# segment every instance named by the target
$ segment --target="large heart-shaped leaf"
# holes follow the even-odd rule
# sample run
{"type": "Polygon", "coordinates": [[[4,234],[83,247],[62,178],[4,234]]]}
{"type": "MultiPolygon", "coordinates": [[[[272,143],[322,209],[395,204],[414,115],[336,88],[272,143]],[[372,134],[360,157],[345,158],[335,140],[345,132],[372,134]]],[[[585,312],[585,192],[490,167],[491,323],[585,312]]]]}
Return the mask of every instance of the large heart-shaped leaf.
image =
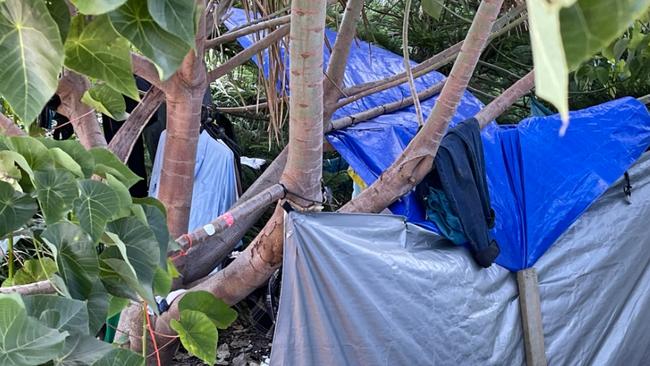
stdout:
{"type": "Polygon", "coordinates": [[[34,199],[27,195],[17,191],[7,182],[0,181],[0,238],[1,238],[24,225],[27,221],[33,217],[36,212],[38,207],[34,199]]]}
{"type": "Polygon", "coordinates": [[[131,214],[132,199],[129,191],[124,184],[110,174],[107,174],[106,178],[106,182],[117,194],[119,201],[120,210],[113,214],[113,219],[125,217],[131,214]]]}
{"type": "Polygon", "coordinates": [[[39,203],[47,224],[52,224],[65,218],[72,208],[73,201],[78,197],[78,188],[74,177],[69,171],[61,170],[48,169],[46,170],[36,170],[35,175],[34,182],[39,203]]]}
{"type": "Polygon", "coordinates": [[[147,0],[148,9],[151,16],[163,29],[172,34],[177,36],[184,41],[191,47],[194,47],[196,31],[195,30],[195,20],[196,2],[183,0],[147,0]]]}
{"type": "Polygon", "coordinates": [[[44,324],[51,328],[69,332],[73,334],[89,335],[88,320],[88,314],[86,304],[82,301],[63,297],[55,295],[31,295],[23,298],[28,315],[40,320],[44,324]]]}
{"type": "MultiPolygon", "coordinates": [[[[155,272],[159,265],[159,260],[160,256],[158,243],[152,231],[143,223],[135,217],[127,217],[111,222],[106,229],[120,238],[115,244],[125,260],[132,267],[144,293],[139,294],[149,301],[153,298],[153,285],[155,272]]],[[[135,289],[140,293],[142,290],[135,289]]]]}
{"type": "Polygon", "coordinates": [[[0,66],[0,95],[8,101],[15,112],[27,126],[37,117],[43,107],[55,92],[58,84],[58,75],[63,64],[63,47],[56,22],[52,18],[44,2],[40,0],[4,0],[0,5],[0,66]]]}
{"type": "Polygon", "coordinates": [[[96,278],[93,282],[93,284],[91,292],[87,299],[86,305],[88,310],[89,320],[90,334],[96,334],[104,324],[107,318],[109,294],[107,292],[100,279],[96,278]]]}
{"type": "Polygon", "coordinates": [[[126,4],[122,5],[119,9],[110,13],[111,20],[116,30],[125,37],[147,57],[151,60],[161,69],[162,73],[161,78],[165,80],[175,73],[186,55],[190,51],[190,46],[181,39],[174,35],[164,30],[161,26],[157,24],[149,13],[146,2],[139,0],[128,0],[126,4]]]}
{"type": "Polygon", "coordinates": [[[216,363],[216,348],[218,340],[218,333],[217,329],[207,316],[202,312],[190,310],[185,310],[180,312],[180,321],[172,319],[170,325],[178,334],[182,344],[190,353],[204,361],[205,363],[212,364],[216,363]]]}
{"type": "Polygon", "coordinates": [[[135,100],[139,100],[139,94],[132,73],[132,68],[129,45],[127,40],[117,34],[111,25],[107,15],[98,16],[87,25],[83,25],[84,20],[83,16],[79,15],[73,18],[69,34],[65,44],[65,63],[66,67],[96,79],[104,81],[111,87],[121,93],[130,97],[135,100]]]}
{"type": "Polygon", "coordinates": [[[94,170],[94,164],[95,166],[94,158],[91,153],[82,146],[78,141],[72,140],[56,140],[49,138],[42,138],[38,140],[49,149],[58,148],[62,150],[70,156],[73,160],[79,164],[85,178],[90,178],[94,170]]]}
{"type": "Polygon", "coordinates": [[[220,329],[225,329],[231,325],[236,319],[238,315],[236,311],[229,307],[227,304],[210,293],[206,291],[192,291],[184,295],[179,302],[179,308],[181,311],[188,310],[198,311],[203,313],[220,329]]]}
{"type": "Polygon", "coordinates": [[[81,179],[85,177],[83,170],[79,164],[67,153],[61,149],[57,147],[49,149],[50,155],[54,162],[55,167],[65,169],[69,171],[81,179]]]}
{"type": "Polygon", "coordinates": [[[121,209],[118,194],[109,186],[103,183],[92,180],[83,180],[78,182],[80,193],[79,197],[74,202],[74,211],[82,228],[91,236],[93,242],[97,242],[103,233],[107,223],[114,213],[121,209]]]}
{"type": "Polygon", "coordinates": [[[58,27],[61,38],[62,44],[66,40],[70,25],[70,10],[65,0],[45,0],[46,5],[50,14],[56,23],[58,27]]]}
{"type": "Polygon", "coordinates": [[[85,92],[81,101],[90,106],[99,112],[109,116],[113,119],[119,121],[125,120],[128,116],[126,112],[126,104],[123,96],[119,93],[104,83],[100,83],[95,85],[85,92]]]}
{"type": "Polygon", "coordinates": [[[94,280],[98,274],[98,260],[95,246],[86,233],[83,232],[80,227],[68,222],[60,222],[49,226],[42,234],[42,237],[54,254],[61,276],[64,280],[72,297],[78,299],[87,299],[92,290],[94,280]]]}
{"type": "Polygon", "coordinates": [[[94,158],[95,162],[95,169],[94,173],[107,179],[107,174],[110,174],[117,178],[128,188],[132,187],[136,183],[143,179],[134,173],[110,151],[104,148],[92,148],[90,152],[94,158]]]}
{"type": "Polygon", "coordinates": [[[43,258],[41,259],[30,259],[25,261],[20,269],[14,275],[11,285],[22,285],[32,283],[49,279],[57,270],[57,267],[55,261],[49,258],[43,258]]]}
{"type": "Polygon", "coordinates": [[[561,37],[560,28],[559,12],[562,7],[569,6],[576,0],[556,0],[552,1],[542,0],[526,0],[529,15],[530,33],[534,64],[536,94],[554,105],[558,110],[563,121],[563,130],[568,125],[568,67],[561,37]]]}
{"type": "Polygon", "coordinates": [[[13,137],[9,138],[13,150],[23,156],[32,170],[41,169],[46,169],[52,167],[54,162],[47,147],[40,141],[32,137],[23,136],[21,137],[13,137]]]}
{"type": "Polygon", "coordinates": [[[106,13],[115,9],[121,5],[127,0],[70,0],[77,8],[81,13],[91,15],[97,15],[106,13]]]}
{"type": "Polygon", "coordinates": [[[114,349],[108,353],[100,360],[92,364],[92,366],[144,366],[145,361],[143,357],[138,354],[126,349],[118,348],[119,349],[114,349]]]}
{"type": "Polygon", "coordinates": [[[108,343],[103,342],[90,335],[85,335],[76,334],[66,337],[64,349],[53,360],[55,366],[69,366],[90,365],[101,359],[115,348],[108,343]]]}
{"type": "Polygon", "coordinates": [[[633,21],[647,12],[650,1],[646,0],[578,0],[571,6],[560,10],[560,24],[562,40],[569,70],[574,70],[583,62],[589,59],[596,53],[607,46],[628,28],[633,21]]]}
{"type": "Polygon", "coordinates": [[[122,259],[120,251],[115,247],[109,247],[100,255],[100,277],[105,287],[110,294],[118,297],[127,298],[136,301],[141,301],[141,298],[150,303],[155,303],[152,287],[148,288],[143,287],[136,276],[134,271],[131,265],[122,259]]]}
{"type": "Polygon", "coordinates": [[[32,317],[28,316],[23,302],[18,294],[1,294],[0,299],[0,364],[10,366],[39,365],[50,360],[61,351],[68,333],[47,327],[32,317]]]}
{"type": "Polygon", "coordinates": [[[147,220],[149,226],[155,235],[159,246],[160,258],[160,266],[162,269],[166,269],[167,263],[167,258],[168,246],[170,239],[170,235],[167,226],[165,214],[164,212],[160,210],[158,206],[143,204],[141,206],[145,213],[147,220]]]}

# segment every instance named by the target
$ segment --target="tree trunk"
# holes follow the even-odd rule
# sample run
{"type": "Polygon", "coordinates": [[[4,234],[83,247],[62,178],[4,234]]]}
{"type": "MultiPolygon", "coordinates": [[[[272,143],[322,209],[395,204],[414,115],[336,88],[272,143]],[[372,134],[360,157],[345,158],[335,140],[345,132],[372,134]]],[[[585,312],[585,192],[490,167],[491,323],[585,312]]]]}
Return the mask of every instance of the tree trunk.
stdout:
{"type": "Polygon", "coordinates": [[[69,119],[73,126],[74,130],[82,145],[87,149],[94,147],[106,147],[107,143],[100,125],[93,109],[82,102],[81,99],[86,90],[90,89],[90,84],[87,78],[70,70],[64,70],[63,76],[60,80],[57,92],[61,100],[61,104],[58,108],[59,113],[63,114],[69,119]]]}
{"type": "MultiPolygon", "coordinates": [[[[292,4],[290,45],[291,81],[289,149],[286,168],[280,180],[286,188],[288,199],[295,207],[305,210],[319,209],[322,196],[320,186],[322,169],[323,101],[323,77],[322,73],[326,0],[293,0],[292,4]]],[[[272,217],[256,240],[225,269],[217,273],[214,278],[223,278],[225,282],[219,280],[206,282],[198,287],[224,292],[217,296],[227,301],[239,295],[238,301],[257,287],[268,278],[268,272],[278,266],[282,257],[282,242],[284,213],[278,205],[272,217]]],[[[170,319],[179,317],[178,301],[175,301],[169,311],[163,314],[156,323],[157,334],[174,335],[173,330],[169,326],[170,319]]]]}
{"type": "Polygon", "coordinates": [[[179,69],[171,78],[164,83],[167,105],[167,133],[161,173],[159,193],[158,197],[164,204],[167,209],[167,222],[170,234],[174,237],[178,237],[187,232],[193,189],[196,154],[200,128],[201,105],[207,86],[206,68],[203,57],[205,34],[205,16],[203,14],[196,40],[196,50],[190,50],[179,69]]]}

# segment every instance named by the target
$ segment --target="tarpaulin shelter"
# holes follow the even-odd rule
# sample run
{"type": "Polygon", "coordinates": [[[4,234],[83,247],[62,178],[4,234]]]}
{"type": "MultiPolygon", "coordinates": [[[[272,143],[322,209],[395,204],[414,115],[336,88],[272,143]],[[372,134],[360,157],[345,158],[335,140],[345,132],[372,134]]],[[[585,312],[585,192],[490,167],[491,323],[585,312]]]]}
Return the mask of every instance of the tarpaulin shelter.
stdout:
{"type": "MultiPolygon", "coordinates": [[[[646,351],[619,357],[600,352],[601,348],[624,353],[633,346],[650,346],[650,338],[640,333],[637,321],[647,321],[647,256],[633,254],[649,243],[639,234],[649,222],[644,216],[650,206],[646,191],[631,207],[614,200],[616,189],[598,199],[637,160],[650,144],[650,117],[644,106],[630,97],[571,113],[571,124],[565,136],[559,137],[559,116],[531,117],[514,126],[488,125],[482,133],[491,201],[497,220],[492,232],[502,251],[496,262],[512,272],[536,266],[540,273],[545,332],[549,340],[548,357],[560,364],[591,364],[598,361],[647,359],[646,351]],[[594,293],[606,278],[612,279],[610,294],[618,298],[615,304],[594,293]],[[588,220],[580,217],[596,201],[606,201],[591,208],[594,217],[588,220]],[[599,335],[590,335],[585,323],[598,328],[599,335]],[[572,345],[571,352],[559,349],[558,343],[572,345]],[[639,266],[636,272],[624,272],[625,266],[639,266]],[[589,348],[584,343],[597,342],[597,346],[589,348]],[[555,254],[544,254],[550,247],[555,254]]],[[[424,219],[422,206],[411,193],[389,207],[392,212],[407,218],[371,215],[289,215],[286,234],[283,290],[272,360],[273,364],[350,364],[352,360],[366,364],[403,364],[459,363],[469,364],[522,363],[521,330],[514,277],[497,265],[483,272],[475,268],[462,249],[441,245],[435,225],[424,219]]],[[[371,184],[398,157],[418,130],[414,107],[410,107],[328,134],[327,139],[366,183],[371,184]]],[[[364,42],[353,42],[344,79],[347,86],[380,79],[403,71],[403,58],[364,42]]],[[[411,96],[405,84],[365,97],[336,111],[334,119],[411,96]]],[[[466,91],[451,122],[452,126],[475,115],[483,105],[466,91]]],[[[415,79],[416,89],[422,90],[445,79],[441,73],[432,72],[415,79]]],[[[235,12],[226,23],[231,26],[245,22],[243,12],[235,12]]],[[[437,96],[422,101],[423,115],[429,115],[437,96]]],[[[325,31],[331,45],[335,42],[336,32],[325,31]]],[[[245,37],[239,40],[244,47],[250,46],[252,39],[245,37]]],[[[647,162],[638,175],[649,172],[647,162]]]]}

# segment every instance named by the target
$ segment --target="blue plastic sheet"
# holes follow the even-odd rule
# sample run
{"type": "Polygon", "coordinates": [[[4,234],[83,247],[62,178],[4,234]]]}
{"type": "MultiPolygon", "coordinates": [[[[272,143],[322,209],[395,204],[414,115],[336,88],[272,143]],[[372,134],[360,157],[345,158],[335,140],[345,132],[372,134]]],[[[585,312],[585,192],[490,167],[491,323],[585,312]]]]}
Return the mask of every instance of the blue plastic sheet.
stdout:
{"type": "MultiPolygon", "coordinates": [[[[558,115],[528,118],[515,126],[497,126],[494,122],[483,130],[483,138],[489,187],[493,208],[496,213],[496,224],[493,233],[502,250],[496,262],[512,271],[531,267],[552,244],[641,154],[650,144],[650,116],[642,104],[631,98],[625,98],[571,113],[571,124],[565,136],[558,137],[560,122],[558,115]]],[[[417,118],[414,108],[410,107],[328,134],[327,139],[366,183],[371,184],[401,153],[417,132],[417,118]]],[[[355,41],[351,49],[345,76],[345,85],[349,86],[380,79],[403,71],[403,57],[361,41],[355,41]]],[[[406,83],[396,87],[361,99],[340,109],[334,115],[334,119],[411,96],[406,83]]],[[[393,213],[406,216],[409,221],[436,232],[436,225],[424,219],[424,210],[413,194],[408,194],[389,208],[393,213]]],[[[466,91],[450,124],[453,125],[475,115],[484,105],[470,93],[466,91]]],[[[414,80],[417,89],[422,90],[443,80],[445,76],[435,71],[414,80]]],[[[230,27],[246,23],[243,11],[235,11],[226,23],[230,27]]],[[[424,117],[428,116],[437,98],[436,96],[421,102],[424,117]]],[[[335,44],[336,32],[327,29],[326,34],[330,44],[335,44]]],[[[252,38],[244,37],[238,40],[245,48],[252,44],[252,38]]],[[[324,53],[326,63],[330,55],[326,46],[324,53]]]]}

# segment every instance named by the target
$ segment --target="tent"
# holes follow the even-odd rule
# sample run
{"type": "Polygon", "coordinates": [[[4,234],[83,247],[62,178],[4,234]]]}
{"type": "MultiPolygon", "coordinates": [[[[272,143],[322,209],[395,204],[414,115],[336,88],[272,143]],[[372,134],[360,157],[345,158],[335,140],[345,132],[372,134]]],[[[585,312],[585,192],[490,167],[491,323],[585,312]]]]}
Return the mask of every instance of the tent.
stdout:
{"type": "MultiPolygon", "coordinates": [[[[644,106],[632,98],[625,98],[571,113],[571,124],[565,136],[558,136],[560,121],[557,115],[528,118],[515,126],[488,125],[482,133],[490,195],[497,222],[492,232],[502,250],[495,267],[479,271],[462,248],[451,246],[440,239],[434,224],[424,219],[422,206],[410,193],[389,208],[397,216],[324,214],[304,215],[290,213],[286,221],[282,293],[271,362],[278,365],[353,364],[522,364],[524,359],[517,286],[513,272],[533,267],[539,271],[547,355],[552,364],[638,364],[649,359],[650,339],[639,326],[648,320],[648,256],[643,251],[648,242],[643,233],[650,204],[647,185],[650,165],[645,158],[635,166],[632,180],[640,193],[634,193],[632,206],[623,201],[621,184],[611,187],[637,161],[650,144],[650,117],[644,106]]],[[[415,109],[410,107],[328,134],[327,139],[365,182],[371,184],[398,157],[418,130],[415,109]]],[[[380,79],[403,71],[403,58],[364,42],[354,42],[345,75],[346,86],[380,79]]],[[[333,114],[335,119],[410,96],[408,86],[404,84],[347,105],[333,114]]],[[[470,93],[466,92],[450,125],[454,125],[475,115],[484,106],[470,93]]],[[[416,87],[420,91],[445,79],[443,74],[432,72],[415,79],[416,87]]],[[[234,12],[226,24],[231,27],[246,22],[243,12],[234,12]]],[[[436,101],[436,96],[421,102],[425,119],[436,101]]],[[[330,44],[335,42],[336,32],[325,31],[330,44]]],[[[252,44],[251,37],[238,39],[245,48],[252,44]]],[[[324,49],[326,62],[330,51],[324,49]]]]}

